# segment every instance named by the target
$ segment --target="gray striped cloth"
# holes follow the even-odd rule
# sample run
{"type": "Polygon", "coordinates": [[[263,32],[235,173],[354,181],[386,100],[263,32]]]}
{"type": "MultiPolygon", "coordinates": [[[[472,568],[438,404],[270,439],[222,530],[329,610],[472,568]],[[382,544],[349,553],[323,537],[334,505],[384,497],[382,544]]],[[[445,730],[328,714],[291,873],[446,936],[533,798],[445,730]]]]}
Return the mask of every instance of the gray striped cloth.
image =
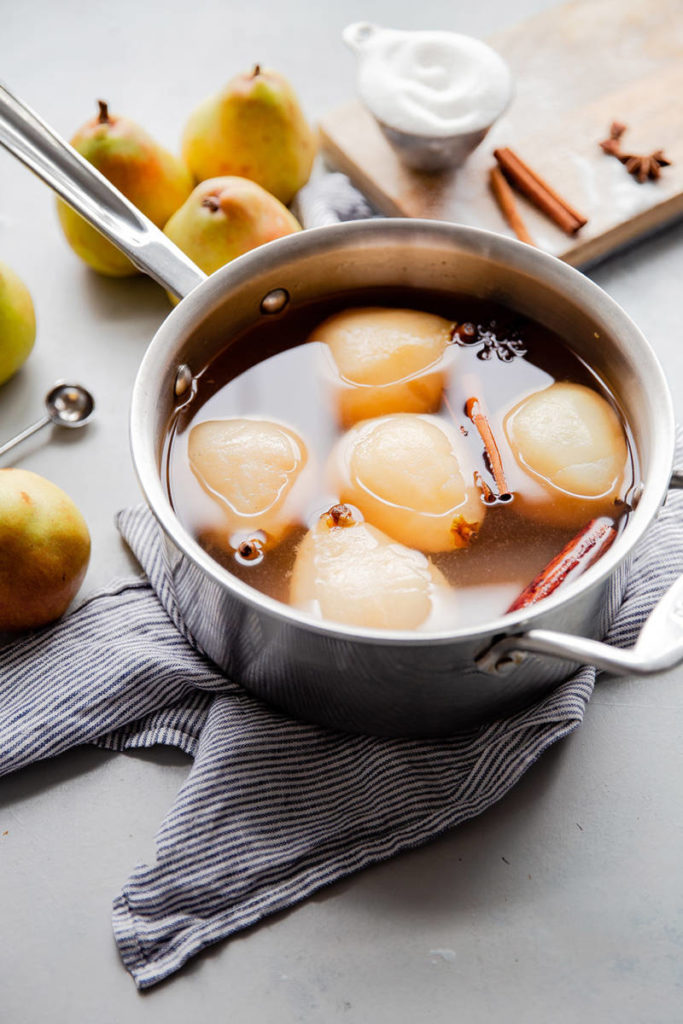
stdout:
{"type": "MultiPolygon", "coordinates": [[[[422,741],[349,736],[295,721],[249,696],[235,680],[228,680],[201,654],[182,621],[162,554],[162,542],[150,511],[140,507],[118,514],[118,527],[145,570],[146,578],[117,582],[83,604],[66,619],[0,649],[0,775],[89,741],[116,751],[165,744],[179,747],[194,759],[188,776],[156,838],[156,862],[137,866],[113,904],[113,928],[122,959],[139,988],[148,988],[174,972],[197,952],[363,867],[423,843],[499,801],[544,750],[579,726],[595,682],[595,669],[585,668],[529,709],[446,740],[422,741]]],[[[634,559],[625,596],[608,635],[611,643],[630,647],[652,605],[683,570],[683,493],[673,494],[634,559]]]]}
{"type": "MultiPolygon", "coordinates": [[[[586,667],[528,710],[443,741],[397,740],[345,735],[294,721],[247,695],[237,681],[224,678],[184,634],[163,558],[157,525],[150,512],[142,507],[120,513],[117,524],[149,577],[117,583],[86,602],[62,622],[14,642],[0,651],[0,775],[87,741],[116,751],[169,743],[194,757],[192,768],[158,834],[156,863],[137,866],[113,906],[113,926],[121,957],[141,989],[167,977],[200,950],[352,872],[417,845],[478,814],[501,798],[544,750],[579,726],[594,685],[595,670],[586,667]]],[[[631,646],[650,607],[683,570],[683,492],[673,493],[634,560],[624,600],[607,638],[620,646],[631,646]]]]}

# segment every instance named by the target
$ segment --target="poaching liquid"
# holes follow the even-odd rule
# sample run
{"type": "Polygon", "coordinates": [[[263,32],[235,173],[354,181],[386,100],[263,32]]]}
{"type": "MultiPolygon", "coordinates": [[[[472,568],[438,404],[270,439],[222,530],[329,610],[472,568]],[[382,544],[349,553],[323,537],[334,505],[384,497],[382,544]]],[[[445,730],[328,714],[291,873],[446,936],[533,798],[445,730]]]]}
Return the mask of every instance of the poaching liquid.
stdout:
{"type": "MultiPolygon", "coordinates": [[[[528,514],[528,504],[538,491],[538,483],[511,450],[505,419],[523,399],[558,382],[570,382],[599,393],[619,415],[614,399],[596,375],[558,336],[540,324],[493,303],[463,296],[389,289],[348,293],[267,317],[227,342],[225,349],[197,374],[190,398],[180,403],[169,426],[164,456],[169,497],[179,519],[211,557],[248,584],[281,602],[289,602],[293,567],[304,536],[324,512],[341,500],[329,470],[330,456],[347,428],[340,423],[339,384],[327,345],[315,339],[315,328],[333,314],[354,308],[381,307],[426,311],[459,325],[436,368],[443,374],[444,387],[438,407],[429,412],[450,431],[457,430],[480,485],[487,510],[477,534],[467,546],[447,551],[428,551],[428,558],[454,591],[419,628],[433,629],[463,628],[484,623],[503,614],[518,595],[579,530],[582,523],[567,525],[550,512],[546,518],[528,514]],[[312,482],[298,510],[296,526],[281,541],[253,561],[242,557],[225,524],[222,506],[201,484],[189,461],[188,438],[193,427],[205,421],[236,418],[274,421],[297,433],[307,449],[307,471],[312,482]],[[499,448],[511,498],[496,501],[496,483],[478,431],[465,408],[474,396],[483,408],[499,448]]],[[[628,428],[620,415],[628,455],[618,496],[608,511],[618,531],[624,527],[638,473],[628,428]]]]}

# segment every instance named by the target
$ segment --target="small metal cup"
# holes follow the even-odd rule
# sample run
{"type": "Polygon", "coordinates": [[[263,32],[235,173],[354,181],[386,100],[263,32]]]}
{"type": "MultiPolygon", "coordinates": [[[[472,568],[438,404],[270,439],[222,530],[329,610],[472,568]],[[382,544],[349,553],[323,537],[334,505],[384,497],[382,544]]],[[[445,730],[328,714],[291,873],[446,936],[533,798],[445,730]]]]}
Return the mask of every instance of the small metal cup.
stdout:
{"type": "MultiPolygon", "coordinates": [[[[384,136],[402,163],[413,170],[427,172],[436,172],[458,168],[483,140],[492,126],[507,108],[512,97],[512,79],[509,80],[507,95],[486,120],[469,129],[465,129],[448,135],[438,135],[403,129],[388,123],[378,114],[362,86],[362,65],[371,52],[372,43],[382,32],[407,38],[412,37],[418,38],[425,33],[399,32],[363,22],[348,25],[343,32],[343,39],[359,60],[359,91],[364,104],[377,123],[384,136]]],[[[488,51],[493,55],[494,51],[477,41],[479,47],[488,51]]],[[[456,38],[463,38],[454,33],[443,33],[456,38]]],[[[501,64],[499,56],[495,53],[495,59],[501,64]]]]}

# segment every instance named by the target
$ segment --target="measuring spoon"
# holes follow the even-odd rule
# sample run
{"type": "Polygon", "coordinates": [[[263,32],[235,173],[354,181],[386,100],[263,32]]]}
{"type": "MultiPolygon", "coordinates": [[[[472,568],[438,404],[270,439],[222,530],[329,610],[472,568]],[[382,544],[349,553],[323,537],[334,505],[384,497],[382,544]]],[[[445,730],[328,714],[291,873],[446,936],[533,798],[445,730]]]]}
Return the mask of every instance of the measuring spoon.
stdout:
{"type": "Polygon", "coordinates": [[[94,399],[90,392],[79,385],[62,383],[54,386],[45,397],[46,415],[0,446],[0,456],[44,427],[52,423],[63,427],[74,428],[84,425],[92,416],[95,404],[94,399]]]}

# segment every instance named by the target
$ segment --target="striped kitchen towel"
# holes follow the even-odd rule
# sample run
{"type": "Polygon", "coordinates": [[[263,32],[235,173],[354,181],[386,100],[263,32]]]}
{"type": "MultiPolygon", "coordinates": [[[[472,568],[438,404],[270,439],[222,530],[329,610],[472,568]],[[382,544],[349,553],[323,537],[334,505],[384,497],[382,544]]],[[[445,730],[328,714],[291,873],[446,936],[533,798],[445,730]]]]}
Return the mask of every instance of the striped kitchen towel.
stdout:
{"type": "Polygon", "coordinates": [[[355,188],[347,176],[337,171],[327,173],[316,173],[306,185],[297,193],[292,208],[303,227],[321,226],[378,216],[362,193],[355,188]]]}
{"type": "MultiPolygon", "coordinates": [[[[190,772],[158,834],[155,863],[138,865],[114,903],[113,924],[121,958],[141,989],[170,975],[203,948],[359,869],[417,845],[478,814],[501,798],[545,749],[580,725],[596,674],[587,667],[527,710],[445,740],[419,741],[345,735],[293,720],[246,694],[235,680],[228,680],[198,651],[183,626],[166,570],[157,525],[148,509],[139,508],[119,514],[118,525],[149,577],[121,582],[90,599],[63,621],[14,642],[0,651],[0,774],[87,741],[118,750],[162,744],[176,745],[194,758],[190,772]]],[[[683,495],[674,493],[634,559],[625,597],[608,638],[623,647],[633,642],[650,607],[683,570],[683,495]]]]}

